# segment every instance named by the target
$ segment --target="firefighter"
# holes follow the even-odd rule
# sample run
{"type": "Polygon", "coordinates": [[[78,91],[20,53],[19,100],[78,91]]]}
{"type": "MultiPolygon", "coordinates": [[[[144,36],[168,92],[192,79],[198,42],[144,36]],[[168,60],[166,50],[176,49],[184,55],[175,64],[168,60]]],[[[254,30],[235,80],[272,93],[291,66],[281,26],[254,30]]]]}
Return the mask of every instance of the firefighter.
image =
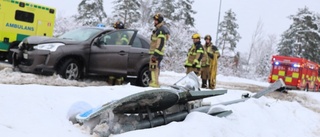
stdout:
{"type": "MultiPolygon", "coordinates": [[[[109,76],[108,80],[108,84],[113,85],[122,85],[124,81],[124,77],[120,76],[109,76]]],[[[127,45],[129,44],[128,40],[128,36],[125,34],[118,33],[119,35],[116,41],[116,45],[127,45]]],[[[113,27],[118,30],[121,29],[125,29],[125,24],[120,21],[118,21],[113,24],[113,27]]]]}
{"type": "Polygon", "coordinates": [[[192,35],[193,43],[193,44],[189,50],[188,49],[188,54],[187,59],[185,63],[185,66],[187,70],[187,74],[193,71],[196,73],[194,74],[200,75],[201,62],[200,62],[203,56],[203,52],[204,53],[202,45],[201,46],[200,34],[196,33],[192,35]]]}
{"type": "MultiPolygon", "coordinates": [[[[212,39],[213,38],[209,35],[204,36],[205,44],[203,47],[204,51],[204,55],[201,61],[201,70],[202,88],[208,88],[208,80],[210,86],[210,75],[212,70],[210,68],[210,63],[211,63],[214,56],[214,55],[218,55],[219,58],[220,56],[220,54],[216,46],[213,45],[211,41],[212,39]]],[[[213,89],[211,88],[213,87],[209,86],[210,89],[213,89]]]]}
{"type": "MultiPolygon", "coordinates": [[[[118,45],[127,45],[129,44],[128,35],[124,33],[118,33],[119,35],[117,39],[115,44],[118,45]]],[[[121,29],[125,29],[125,27],[124,23],[120,22],[122,21],[118,21],[114,23],[113,26],[114,28],[118,30],[121,29]]]]}
{"type": "Polygon", "coordinates": [[[149,86],[152,87],[160,87],[158,79],[160,70],[160,62],[162,61],[164,53],[165,47],[166,42],[169,38],[170,33],[166,26],[164,26],[164,17],[160,14],[158,13],[153,16],[155,29],[152,31],[150,48],[149,53],[151,56],[150,58],[149,69],[151,73],[151,80],[149,86]]]}

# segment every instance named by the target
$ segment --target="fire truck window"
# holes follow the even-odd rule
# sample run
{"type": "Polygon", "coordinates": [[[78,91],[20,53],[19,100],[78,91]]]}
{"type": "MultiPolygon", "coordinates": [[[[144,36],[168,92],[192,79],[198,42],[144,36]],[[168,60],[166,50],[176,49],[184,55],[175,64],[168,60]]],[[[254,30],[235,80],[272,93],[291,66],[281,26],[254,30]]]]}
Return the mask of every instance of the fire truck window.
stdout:
{"type": "Polygon", "coordinates": [[[320,69],[318,69],[318,76],[320,76],[320,69]]]}
{"type": "Polygon", "coordinates": [[[15,15],[15,20],[26,22],[33,23],[34,21],[34,13],[27,12],[18,10],[16,10],[15,15]]]}

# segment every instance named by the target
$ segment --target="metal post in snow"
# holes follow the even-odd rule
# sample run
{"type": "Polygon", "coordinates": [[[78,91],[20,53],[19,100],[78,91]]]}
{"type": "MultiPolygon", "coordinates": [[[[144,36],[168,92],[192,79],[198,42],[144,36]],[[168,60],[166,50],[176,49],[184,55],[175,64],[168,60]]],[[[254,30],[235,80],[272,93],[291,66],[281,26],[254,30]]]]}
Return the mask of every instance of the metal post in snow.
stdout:
{"type": "Polygon", "coordinates": [[[221,6],[222,2],[221,1],[223,0],[220,0],[219,7],[218,19],[217,26],[216,37],[215,46],[218,46],[218,32],[220,20],[220,16],[221,6]]]}

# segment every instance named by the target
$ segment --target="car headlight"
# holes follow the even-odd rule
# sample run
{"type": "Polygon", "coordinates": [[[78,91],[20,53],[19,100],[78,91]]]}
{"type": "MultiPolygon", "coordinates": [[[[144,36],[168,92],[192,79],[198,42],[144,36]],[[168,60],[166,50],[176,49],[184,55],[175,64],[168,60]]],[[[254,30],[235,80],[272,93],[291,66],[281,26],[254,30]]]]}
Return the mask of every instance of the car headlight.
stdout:
{"type": "Polygon", "coordinates": [[[34,49],[43,50],[48,50],[52,52],[56,51],[58,47],[66,45],[62,43],[48,43],[46,44],[40,44],[36,46],[34,46],[34,49]]]}
{"type": "Polygon", "coordinates": [[[21,41],[18,46],[19,49],[21,49],[23,44],[23,41],[21,41]]]}

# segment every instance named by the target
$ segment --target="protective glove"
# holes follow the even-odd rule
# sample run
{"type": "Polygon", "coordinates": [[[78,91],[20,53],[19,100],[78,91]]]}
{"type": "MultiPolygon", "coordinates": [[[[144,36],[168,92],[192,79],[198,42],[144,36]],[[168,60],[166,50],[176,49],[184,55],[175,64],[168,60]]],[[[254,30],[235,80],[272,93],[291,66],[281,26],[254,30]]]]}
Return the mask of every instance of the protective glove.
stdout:
{"type": "Polygon", "coordinates": [[[157,61],[159,59],[161,55],[156,51],[158,50],[156,50],[153,55],[153,59],[154,57],[157,61]]]}
{"type": "Polygon", "coordinates": [[[194,68],[196,68],[197,64],[198,63],[195,63],[191,66],[194,68]]]}
{"type": "Polygon", "coordinates": [[[154,62],[156,62],[158,59],[158,57],[154,55],[151,57],[151,61],[154,62]]]}
{"type": "Polygon", "coordinates": [[[197,74],[195,75],[198,75],[199,72],[198,71],[193,73],[197,74]]]}

